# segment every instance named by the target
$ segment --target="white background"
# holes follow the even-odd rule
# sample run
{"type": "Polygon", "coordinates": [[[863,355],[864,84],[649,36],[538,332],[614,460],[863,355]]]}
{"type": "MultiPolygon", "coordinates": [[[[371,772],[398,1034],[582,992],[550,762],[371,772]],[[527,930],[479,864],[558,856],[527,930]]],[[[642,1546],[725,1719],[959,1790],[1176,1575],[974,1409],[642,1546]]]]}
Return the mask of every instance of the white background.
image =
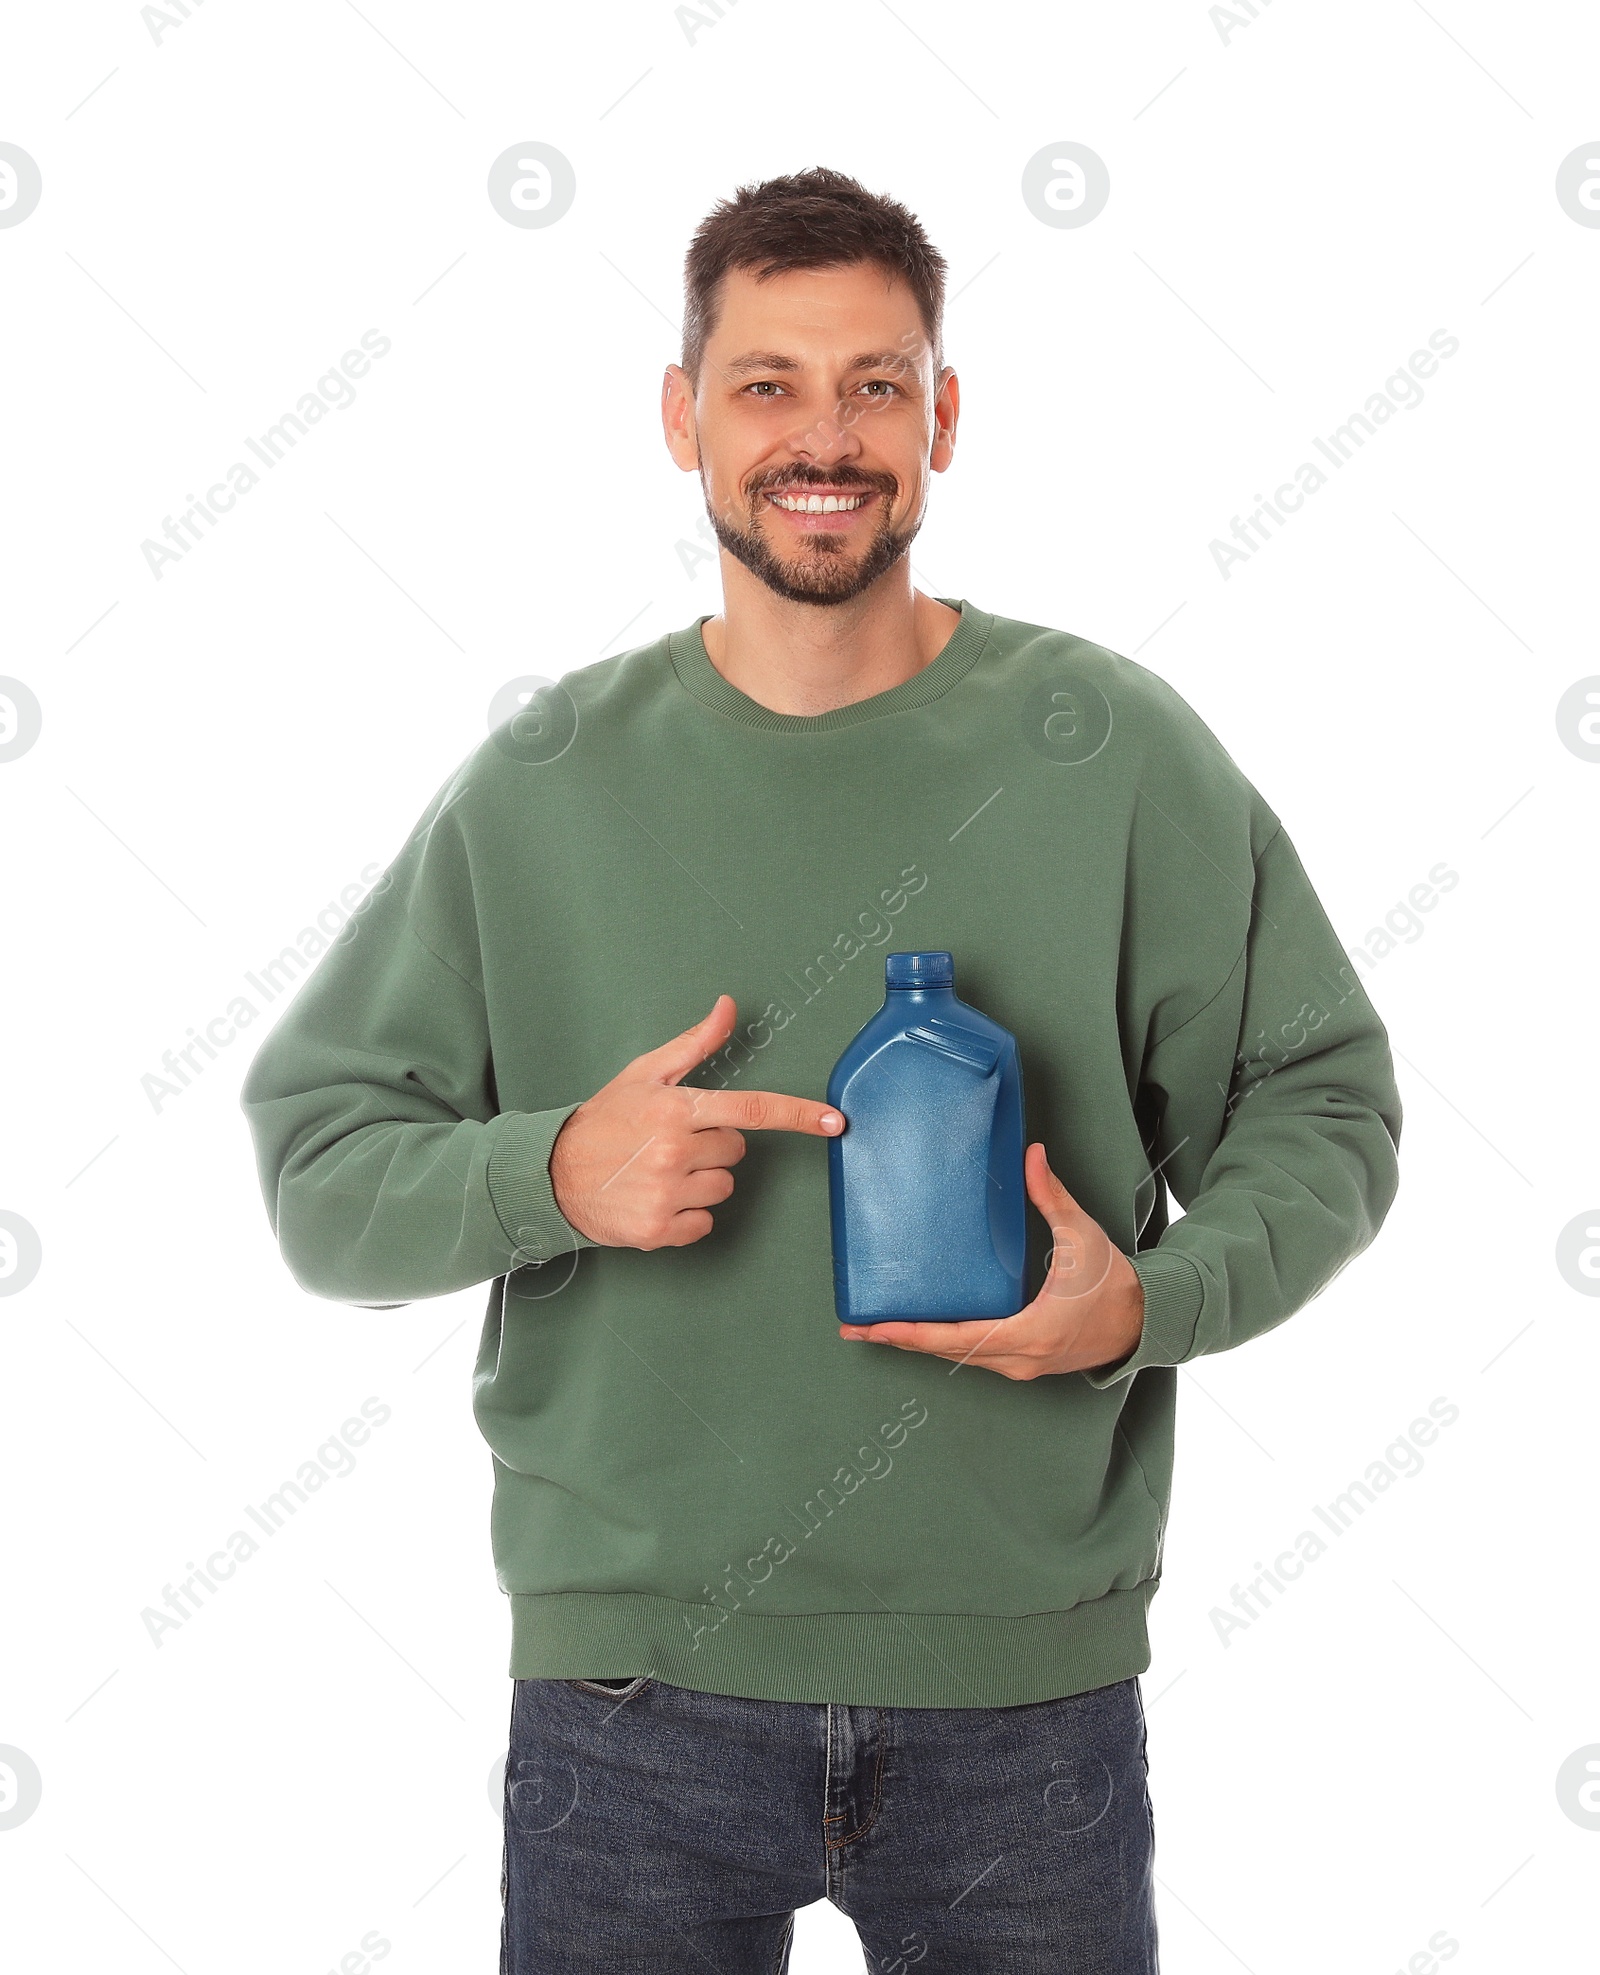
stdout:
{"type": "MultiPolygon", "coordinates": [[[[1594,632],[1595,304],[1600,237],[1556,201],[1560,161],[1600,138],[1600,24],[1587,8],[1281,0],[1224,32],[1198,0],[1072,10],[750,1],[688,23],[665,0],[582,9],[210,0],[156,39],[133,3],[11,11],[1,32],[0,135],[38,160],[44,198],[0,243],[4,336],[5,657],[44,708],[38,745],[0,769],[11,968],[0,1205],[39,1231],[41,1272],[0,1310],[5,1538],[0,1742],[38,1765],[40,1807],[0,1836],[6,1960],[14,1969],[322,1975],[375,1929],[396,1972],[494,1968],[502,1842],[490,1777],[506,1746],[508,1618],[488,1554],[489,1466],[467,1387],[486,1292],[368,1313],[302,1295],[272,1245],[236,1092],[265,1019],[157,1110],[141,1084],[327,904],[391,858],[512,677],[562,674],[720,607],[715,564],[693,561],[700,484],[670,464],[657,415],[691,229],[735,185],[822,161],[908,203],[951,263],[946,347],[964,386],[958,451],[912,553],[921,588],[1093,638],[1157,670],[1197,707],[1280,815],[1352,950],[1443,860],[1460,880],[1366,975],[1392,1038],[1406,1111],[1400,1195],[1376,1246],[1290,1324],[1182,1372],[1176,1490],[1145,1692],[1167,1975],[1390,1975],[1443,1930],[1460,1971],[1572,1967],[1590,1953],[1599,1840],[1557,1801],[1560,1765],[1599,1740],[1592,1513],[1597,1306],[1557,1270],[1557,1236],[1599,1201],[1589,1029],[1598,766],[1562,744],[1557,701],[1600,667],[1594,632]],[[372,1396],[393,1410],[357,1459],[159,1648],[140,1617],[372,1396]],[[140,549],[373,327],[393,346],[335,412],[158,581],[140,549]],[[1208,548],[1442,328],[1460,349],[1277,536],[1223,579],[1208,548]],[[1212,1614],[1441,1398],[1460,1415],[1277,1605],[1222,1643],[1212,1614]],[[491,161],[534,138],[573,161],[577,200],[548,230],[505,224],[484,193],[491,161]],[[1110,203],[1082,229],[1041,225],[1019,193],[1025,162],[1067,138],[1107,161],[1110,203]]],[[[860,1967],[850,1923],[825,1906],[801,1916],[796,1971],[860,1967]]]]}

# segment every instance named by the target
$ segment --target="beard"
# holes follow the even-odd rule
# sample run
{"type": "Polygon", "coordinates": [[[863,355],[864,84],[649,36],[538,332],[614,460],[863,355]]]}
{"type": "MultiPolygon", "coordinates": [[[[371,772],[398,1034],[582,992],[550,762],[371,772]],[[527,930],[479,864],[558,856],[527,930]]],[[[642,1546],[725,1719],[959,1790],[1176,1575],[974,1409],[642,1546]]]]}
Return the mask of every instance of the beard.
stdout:
{"type": "MultiPolygon", "coordinates": [[[[719,544],[776,595],[790,601],[834,606],[853,600],[906,555],[920,528],[920,519],[903,531],[895,531],[890,520],[890,489],[869,481],[842,480],[836,475],[818,474],[817,483],[878,494],[878,526],[864,548],[847,547],[841,538],[818,534],[798,543],[793,554],[785,555],[774,547],[761,525],[753,520],[748,528],[731,526],[714,512],[708,496],[705,509],[719,544]]],[[[783,483],[803,492],[808,483],[785,474],[783,483]]],[[[765,488],[753,494],[752,514],[766,502],[765,488]]]]}

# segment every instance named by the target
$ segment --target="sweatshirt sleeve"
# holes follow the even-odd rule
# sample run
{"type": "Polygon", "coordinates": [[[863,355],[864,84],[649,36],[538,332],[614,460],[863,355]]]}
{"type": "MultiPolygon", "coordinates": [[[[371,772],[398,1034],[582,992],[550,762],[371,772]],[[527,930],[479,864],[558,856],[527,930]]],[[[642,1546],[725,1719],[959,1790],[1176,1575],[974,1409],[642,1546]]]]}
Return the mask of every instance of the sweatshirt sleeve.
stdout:
{"type": "Polygon", "coordinates": [[[1255,858],[1248,936],[1229,977],[1202,1007],[1151,1046],[1142,1069],[1143,1097],[1157,1119],[1151,1158],[1185,1212],[1154,1245],[1130,1257],[1146,1296],[1144,1328],[1136,1349],[1123,1360],[1081,1374],[1102,1389],[1149,1366],[1172,1366],[1233,1347],[1274,1327],[1309,1302],[1374,1239],[1396,1194],[1402,1113],[1387,1035],[1281,826],[1255,858]]]}
{"type": "Polygon", "coordinates": [[[423,880],[413,845],[387,872],[320,960],[253,1059],[241,1092],[269,1218],[289,1271],[310,1294],[361,1306],[390,1307],[471,1287],[520,1266],[596,1245],[565,1220],[555,1200],[548,1163],[555,1137],[578,1103],[528,1113],[497,1109],[484,992],[425,940],[413,919],[423,880]]]}

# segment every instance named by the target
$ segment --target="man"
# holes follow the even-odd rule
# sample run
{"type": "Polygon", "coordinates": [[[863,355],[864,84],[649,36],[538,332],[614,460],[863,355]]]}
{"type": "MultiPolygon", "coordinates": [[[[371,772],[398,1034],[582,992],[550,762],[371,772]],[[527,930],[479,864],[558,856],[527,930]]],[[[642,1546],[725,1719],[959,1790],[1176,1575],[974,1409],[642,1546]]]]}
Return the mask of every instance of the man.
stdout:
{"type": "Polygon", "coordinates": [[[243,1091],[270,1213],[290,1270],[314,1294],[380,1309],[494,1280],[474,1378],[475,1414],[494,1454],[493,1551],[512,1615],[503,1970],[766,1971],[786,1967],[795,1908],[827,1895],[856,1921],[873,1970],[1155,1970],[1152,1839],[1140,1689],[1170,1490],[1178,1364],[1240,1344],[1294,1314],[1375,1236],[1395,1193],[1400,1112],[1386,1036],[1275,814],[1188,705],[1148,669],[1081,639],[913,589],[906,553],[954,449],[960,393],[942,352],[943,262],[906,209],[822,168],[743,189],[704,221],[688,253],[683,361],[667,369],[662,419],[673,460],[699,475],[721,552],[724,612],[562,677],[461,765],[262,1049],[243,1091]],[[839,1324],[831,1284],[825,1137],[849,1126],[819,1098],[837,1055],[882,1000],[886,950],[950,949],[964,996],[1018,1036],[1029,1125],[1030,1302],[1003,1321],[839,1324]]]}

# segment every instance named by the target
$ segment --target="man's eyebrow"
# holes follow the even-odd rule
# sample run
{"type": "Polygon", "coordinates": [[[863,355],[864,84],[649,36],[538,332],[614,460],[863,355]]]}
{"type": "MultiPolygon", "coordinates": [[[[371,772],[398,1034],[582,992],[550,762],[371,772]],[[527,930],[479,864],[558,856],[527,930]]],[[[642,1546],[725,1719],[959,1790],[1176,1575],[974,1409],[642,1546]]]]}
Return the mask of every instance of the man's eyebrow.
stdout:
{"type": "MultiPolygon", "coordinates": [[[[742,376],[757,372],[778,372],[793,373],[803,369],[802,364],[794,357],[778,352],[752,351],[727,361],[719,367],[729,377],[742,376]]],[[[914,364],[914,358],[904,352],[889,351],[878,353],[865,353],[852,358],[845,367],[848,372],[908,368],[914,364]]]]}

